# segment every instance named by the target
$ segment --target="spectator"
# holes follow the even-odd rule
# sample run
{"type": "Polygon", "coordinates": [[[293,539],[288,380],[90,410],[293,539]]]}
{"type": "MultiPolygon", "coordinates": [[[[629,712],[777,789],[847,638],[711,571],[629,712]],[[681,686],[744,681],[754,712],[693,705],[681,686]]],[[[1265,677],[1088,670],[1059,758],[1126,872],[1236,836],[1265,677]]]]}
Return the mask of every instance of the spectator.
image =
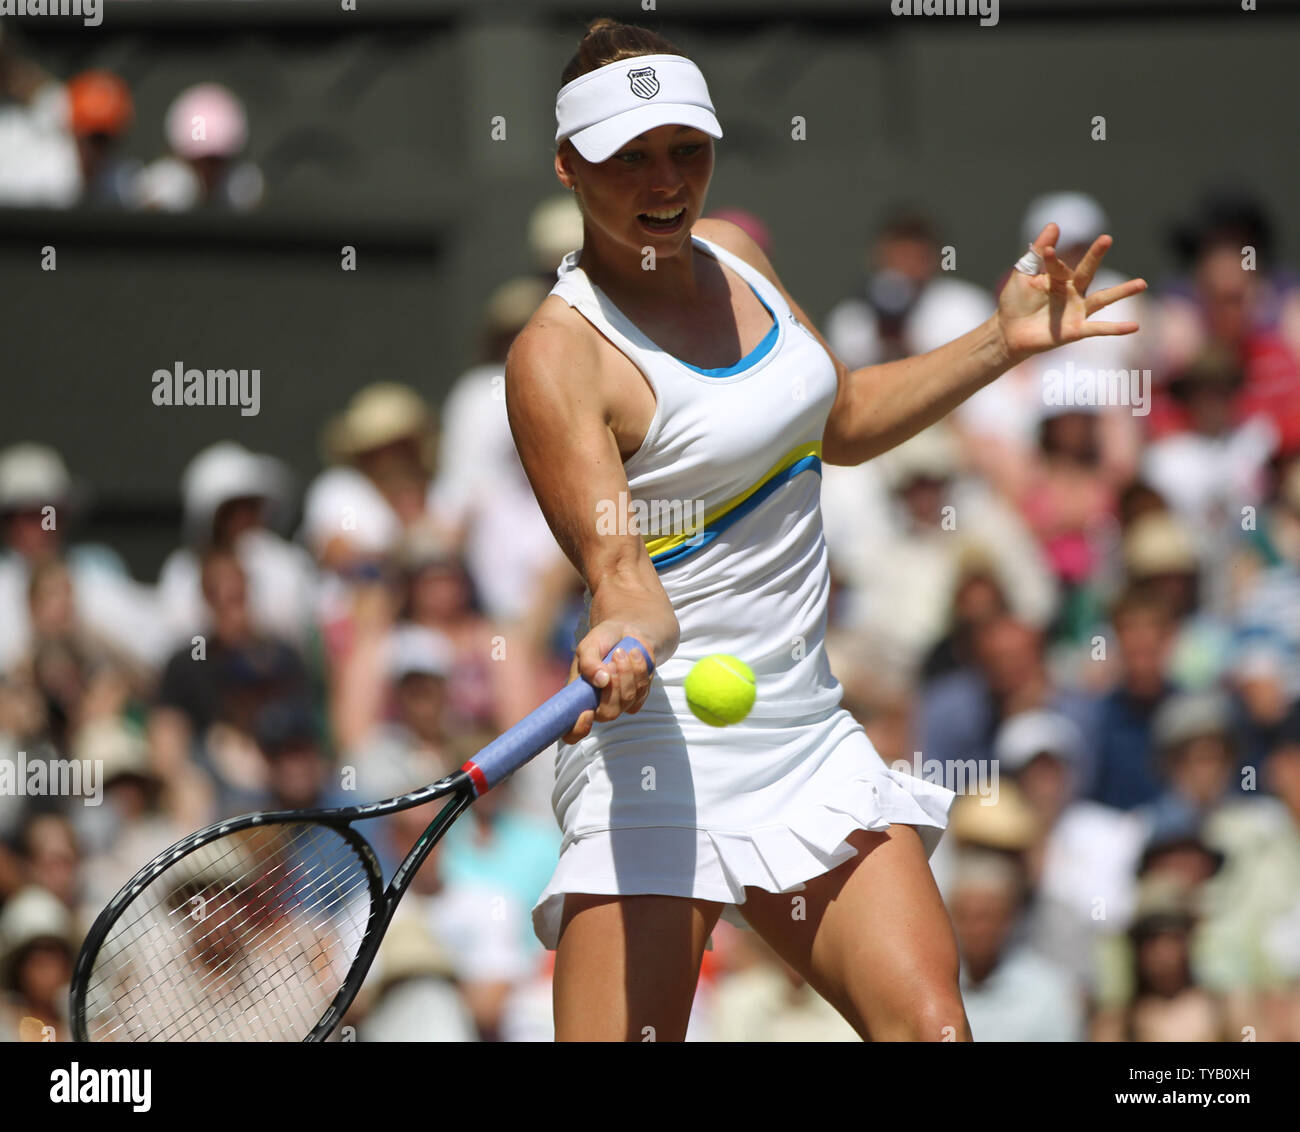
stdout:
{"type": "Polygon", "coordinates": [[[1114,488],[1101,468],[1099,439],[1102,419],[1096,411],[1065,406],[1046,409],[1039,423],[1038,451],[1030,459],[1030,474],[1022,494],[1015,500],[1024,519],[1038,540],[1061,593],[1056,635],[1075,643],[1083,639],[1095,621],[1099,597],[1095,581],[1104,552],[1104,542],[1116,526],[1114,488]]]}
{"type": "MultiPolygon", "coordinates": [[[[1188,275],[1164,287],[1155,322],[1162,373],[1174,376],[1207,352],[1225,353],[1242,373],[1241,390],[1233,405],[1234,425],[1259,414],[1272,422],[1281,452],[1300,452],[1300,287],[1294,272],[1275,263],[1272,224],[1263,207],[1248,192],[1217,190],[1203,199],[1196,217],[1175,232],[1175,248],[1188,268],[1188,275]]],[[[1159,389],[1148,424],[1154,438],[1187,428],[1186,411],[1168,397],[1168,389],[1159,389]]]]}
{"type": "Polygon", "coordinates": [[[517,624],[490,620],[478,607],[474,577],[464,560],[430,532],[417,532],[405,540],[397,558],[406,584],[402,616],[415,625],[431,629],[446,637],[454,653],[448,676],[451,726],[456,729],[485,728],[503,731],[545,698],[532,675],[537,660],[526,634],[513,631],[517,624]]]}
{"type": "Polygon", "coordinates": [[[1233,1033],[1240,1033],[1243,1026],[1253,1026],[1260,1040],[1300,1041],[1300,705],[1294,705],[1277,731],[1259,770],[1269,797],[1225,804],[1206,821],[1205,838],[1224,858],[1223,871],[1213,880],[1213,918],[1207,925],[1206,981],[1233,1003],[1233,1033]]]}
{"type": "Polygon", "coordinates": [[[68,989],[75,955],[75,936],[71,913],[54,895],[32,884],[7,901],[0,915],[0,988],[5,994],[0,1006],[0,1042],[70,1041],[71,1037],[67,1014],[68,989]]]}
{"type": "MultiPolygon", "coordinates": [[[[521,947],[543,959],[531,922],[531,911],[551,877],[554,861],[558,858],[561,840],[555,822],[530,815],[519,807],[515,791],[516,781],[513,777],[480,798],[464,820],[458,822],[446,835],[444,869],[451,882],[477,883],[506,891],[515,902],[517,913],[511,917],[522,929],[521,947]]],[[[495,737],[491,732],[469,732],[452,742],[450,763],[459,767],[495,737]]]]}
{"type": "Polygon", "coordinates": [[[1165,603],[1176,625],[1168,673],[1173,682],[1191,691],[1215,686],[1226,668],[1231,635],[1227,625],[1202,607],[1201,598],[1203,590],[1201,564],[1187,526],[1170,513],[1149,513],[1135,520],[1124,535],[1122,550],[1126,581],[1138,594],[1165,603]]]}
{"type": "Polygon", "coordinates": [[[731,968],[720,976],[710,1002],[708,1033],[711,1041],[726,1042],[848,1042],[861,1040],[849,1024],[788,965],[782,961],[752,932],[737,932],[731,968]]]}
{"type": "Polygon", "coordinates": [[[974,329],[994,312],[994,301],[987,291],[942,269],[940,239],[930,218],[909,210],[896,212],[880,226],[869,251],[867,269],[854,294],[841,300],[827,313],[825,335],[835,353],[852,369],[928,352],[974,329]]]}
{"type": "Polygon", "coordinates": [[[431,935],[429,927],[418,918],[400,911],[388,929],[359,998],[365,1001],[357,1037],[364,1042],[477,1042],[478,1031],[458,988],[450,957],[431,935]]]}
{"type": "Polygon", "coordinates": [[[935,760],[946,766],[971,760],[987,765],[992,756],[994,736],[1001,723],[1019,712],[1036,708],[1055,710],[1073,720],[1086,738],[1086,747],[1080,772],[1085,781],[1094,773],[1094,743],[1096,704],[1093,698],[1058,683],[1047,670],[1041,633],[1011,617],[997,617],[980,626],[974,637],[974,664],[935,681],[923,691],[917,717],[917,744],[927,760],[935,760]]]}
{"type": "Polygon", "coordinates": [[[513,279],[496,288],[486,305],[480,337],[479,361],[454,381],[442,409],[439,473],[431,488],[431,505],[455,530],[469,571],[479,585],[484,612],[496,620],[509,622],[524,615],[543,575],[561,556],[518,459],[506,412],[504,377],[505,358],[515,337],[544,300],[555,278],[547,283],[528,276],[513,279]]]}
{"type": "Polygon", "coordinates": [[[583,243],[583,222],[581,212],[572,194],[566,191],[549,196],[533,207],[528,220],[526,238],[536,276],[549,289],[556,281],[559,264],[570,251],[580,248],[583,243]]]}
{"type": "Polygon", "coordinates": [[[1227,696],[1217,690],[1195,693],[1179,693],[1168,698],[1155,715],[1152,725],[1152,736],[1157,754],[1159,772],[1166,785],[1160,795],[1141,809],[1142,816],[1154,828],[1171,821],[1202,820],[1223,803],[1240,796],[1241,783],[1237,773],[1240,763],[1240,756],[1230,731],[1231,707],[1227,696]]]}
{"type": "Polygon", "coordinates": [[[947,634],[937,642],[924,662],[919,676],[925,683],[969,666],[974,661],[973,640],[979,627],[998,617],[1009,616],[1011,612],[1009,601],[991,563],[983,553],[975,551],[962,558],[954,588],[947,634]]]}
{"type": "Polygon", "coordinates": [[[1010,862],[996,855],[967,853],[958,860],[949,906],[960,948],[962,997],[973,1035],[977,1041],[1080,1041],[1085,1037],[1081,993],[1063,970],[1012,940],[1024,899],[1020,877],[1010,862]]]}
{"type": "Polygon", "coordinates": [[[132,208],[135,203],[135,185],[141,171],[141,163],[120,153],[120,141],[132,125],[134,114],[133,102],[127,84],[118,75],[102,70],[88,70],[73,77],[66,83],[71,132],[75,138],[81,178],[81,202],[88,205],[115,208],[132,208]]]}
{"type": "Polygon", "coordinates": [[[83,861],[80,842],[72,823],[64,815],[53,813],[39,813],[31,816],[21,834],[21,846],[27,880],[53,895],[73,914],[80,912],[83,861]]]}
{"type": "Polygon", "coordinates": [[[311,705],[303,700],[287,697],[267,704],[258,714],[255,724],[255,737],[266,764],[265,793],[251,809],[309,809],[357,805],[356,797],[332,783],[332,766],[321,746],[318,725],[311,705]]]}
{"type": "Polygon", "coordinates": [[[80,189],[77,150],[67,129],[67,96],[63,87],[34,63],[18,54],[9,32],[0,27],[0,207],[61,208],[75,205],[80,189]]]}
{"type": "Polygon", "coordinates": [[[0,521],[4,548],[0,555],[0,671],[7,671],[31,644],[31,627],[28,609],[31,572],[38,564],[61,557],[66,561],[73,586],[77,618],[92,632],[139,665],[156,665],[166,656],[167,640],[160,628],[153,591],[133,581],[118,555],[107,547],[91,544],[65,545],[65,534],[75,520],[80,498],[61,456],[44,445],[21,443],[0,452],[0,521]]]}
{"type": "Polygon", "coordinates": [[[1201,354],[1170,382],[1170,393],[1186,410],[1189,428],[1151,443],[1144,456],[1144,475],[1189,526],[1212,587],[1205,597],[1208,608],[1222,615],[1230,608],[1229,561],[1241,540],[1245,518],[1262,503],[1267,480],[1267,467],[1278,442],[1275,426],[1265,416],[1253,416],[1241,421],[1233,420],[1233,400],[1244,379],[1238,361],[1223,351],[1201,354]]]}
{"type": "MultiPolygon", "coordinates": [[[[523,946],[516,902],[503,890],[473,882],[453,881],[446,876],[443,843],[435,847],[413,879],[404,903],[404,914],[414,915],[427,926],[434,940],[445,949],[482,1039],[497,1040],[514,991],[531,978],[538,963],[523,946]]],[[[388,853],[393,860],[402,858],[433,816],[424,805],[388,818],[388,853]]]]}
{"type": "Polygon", "coordinates": [[[307,697],[309,693],[307,671],[299,654],[288,643],[256,632],[249,609],[246,576],[236,556],[229,550],[208,550],[201,562],[201,581],[212,628],[209,635],[174,652],[163,671],[148,727],[157,767],[166,775],[185,765],[192,757],[216,779],[222,811],[259,796],[264,786],[266,769],[252,737],[255,721],[263,707],[277,700],[307,697]]]}
{"type": "Polygon", "coordinates": [[[232,442],[220,442],[202,451],[190,462],[182,478],[186,544],[170,553],[160,572],[158,584],[160,602],[178,643],[207,628],[200,578],[200,555],[209,547],[234,552],[247,576],[255,629],[300,646],[307,640],[315,611],[315,570],[309,555],[274,532],[273,521],[285,509],[288,495],[288,471],[280,460],[257,455],[232,442]]]}
{"type": "Polygon", "coordinates": [[[1095,777],[1088,788],[1092,799],[1107,806],[1126,811],[1153,801],[1163,787],[1153,761],[1152,721],[1156,711],[1176,689],[1168,676],[1176,625],[1167,605],[1156,597],[1130,590],[1116,602],[1111,618],[1120,674],[1115,686],[1102,697],[1099,707],[1097,740],[1098,764],[1095,777]]]}
{"type": "Polygon", "coordinates": [[[848,590],[844,626],[874,636],[892,649],[897,665],[914,672],[943,634],[948,595],[954,592],[962,562],[979,553],[996,571],[1017,615],[1033,625],[1044,626],[1052,613],[1053,591],[1050,577],[1030,535],[1013,511],[974,480],[961,477],[956,447],[949,432],[939,425],[922,432],[881,459],[897,503],[897,517],[888,533],[871,538],[869,548],[843,559],[842,578],[848,590]]]}
{"type": "Polygon", "coordinates": [[[1276,500],[1265,510],[1251,557],[1245,560],[1234,575],[1238,588],[1235,613],[1235,640],[1242,654],[1263,652],[1271,662],[1281,665],[1279,676],[1288,700],[1300,699],[1300,457],[1285,464],[1276,500]]]}
{"type": "Polygon", "coordinates": [[[413,790],[454,771],[459,765],[449,754],[447,686],[454,664],[453,646],[445,636],[435,630],[408,624],[384,634],[375,650],[360,645],[352,654],[337,696],[336,733],[346,764],[358,767],[357,790],[369,797],[387,797],[413,790]],[[386,717],[390,697],[396,709],[393,720],[386,717]]]}
{"type": "Polygon", "coordinates": [[[129,697],[143,689],[144,673],[83,624],[74,596],[73,580],[69,570],[60,560],[44,560],[32,570],[30,585],[30,608],[31,642],[22,666],[30,672],[34,686],[44,700],[47,736],[56,747],[65,750],[78,728],[84,723],[90,707],[103,698],[107,700],[109,712],[123,708],[129,697]]]}
{"type": "Polygon", "coordinates": [[[1026,939],[1040,954],[1065,968],[1082,987],[1090,984],[1094,973],[1096,938],[1100,932],[1121,930],[1132,914],[1132,879],[1145,828],[1137,817],[1079,797],[1079,765],[1084,753],[1084,739],[1077,726],[1064,716],[1044,711],[1030,711],[1013,716],[999,730],[994,749],[1001,774],[1016,784],[1035,816],[1038,838],[1026,856],[1033,892],[1027,916],[1026,939]]]}
{"type": "Polygon", "coordinates": [[[383,579],[405,533],[426,528],[445,538],[447,531],[428,511],[428,500],[435,463],[434,418],[421,397],[405,385],[381,381],[357,392],[345,411],[325,428],[322,446],[330,466],[309,485],[304,500],[302,538],[324,571],[318,613],[325,635],[326,651],[332,665],[348,650],[356,591],[383,579]]]}
{"type": "Polygon", "coordinates": [[[1122,1011],[1100,1011],[1093,1022],[1093,1040],[1148,1042],[1185,1042],[1222,1041],[1228,1038],[1223,1006],[1218,997],[1197,984],[1193,971],[1190,941],[1197,919],[1194,891],[1181,881],[1167,876],[1152,876],[1140,889],[1135,915],[1130,930],[1133,995],[1122,1011]]]}
{"type": "Polygon", "coordinates": [[[97,766],[103,793],[102,803],[97,807],[76,807],[75,814],[79,840],[87,847],[83,872],[87,911],[92,915],[105,905],[145,862],[212,819],[212,792],[206,780],[186,768],[177,768],[171,781],[166,781],[152,768],[147,742],[121,718],[96,719],[82,730],[72,755],[97,766]]]}
{"type": "Polygon", "coordinates": [[[205,208],[243,212],[258,208],[264,197],[264,179],[258,166],[239,157],[248,143],[248,120],[242,101],[226,87],[216,83],[202,83],[187,88],[170,104],[165,117],[165,135],[170,153],[149,164],[139,175],[135,197],[142,208],[176,212],[205,208]]]}

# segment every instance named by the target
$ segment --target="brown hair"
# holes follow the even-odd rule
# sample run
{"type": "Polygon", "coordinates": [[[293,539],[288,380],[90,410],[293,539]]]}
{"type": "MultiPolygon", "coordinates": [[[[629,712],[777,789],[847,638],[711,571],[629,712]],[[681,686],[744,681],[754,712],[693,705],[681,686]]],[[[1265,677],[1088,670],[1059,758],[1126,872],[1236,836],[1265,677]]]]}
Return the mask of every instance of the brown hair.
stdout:
{"type": "Polygon", "coordinates": [[[1148,616],[1159,620],[1164,628],[1171,628],[1176,624],[1177,618],[1167,601],[1146,589],[1131,586],[1122,592],[1112,604],[1110,611],[1111,624],[1118,629],[1121,622],[1132,617],[1148,616]]]}
{"type": "Polygon", "coordinates": [[[616,61],[643,55],[664,54],[683,55],[677,47],[659,34],[648,29],[622,23],[609,17],[600,17],[591,22],[575,53],[564,68],[561,78],[561,85],[616,61]]]}

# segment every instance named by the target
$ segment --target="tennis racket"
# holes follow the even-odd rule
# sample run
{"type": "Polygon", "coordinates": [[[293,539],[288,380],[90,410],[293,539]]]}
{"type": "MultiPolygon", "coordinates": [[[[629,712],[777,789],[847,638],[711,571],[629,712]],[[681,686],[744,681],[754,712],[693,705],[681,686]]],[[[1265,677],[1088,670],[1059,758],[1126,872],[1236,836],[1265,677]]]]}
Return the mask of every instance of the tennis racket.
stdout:
{"type": "MultiPolygon", "coordinates": [[[[580,677],[468,760],[459,771],[412,793],[359,807],[259,812],[217,823],[171,846],[136,873],[96,919],[78,955],[71,987],[71,1019],[77,1041],[324,1041],[337,1027],[361,986],[406,887],[448,828],[474,801],[573,728],[582,712],[596,708],[598,690],[580,677]],[[449,799],[406,855],[386,889],[377,855],[353,823],[400,812],[442,798],[449,799]]],[[[651,672],[654,664],[639,642],[626,637],[615,648],[641,651],[651,672]]]]}

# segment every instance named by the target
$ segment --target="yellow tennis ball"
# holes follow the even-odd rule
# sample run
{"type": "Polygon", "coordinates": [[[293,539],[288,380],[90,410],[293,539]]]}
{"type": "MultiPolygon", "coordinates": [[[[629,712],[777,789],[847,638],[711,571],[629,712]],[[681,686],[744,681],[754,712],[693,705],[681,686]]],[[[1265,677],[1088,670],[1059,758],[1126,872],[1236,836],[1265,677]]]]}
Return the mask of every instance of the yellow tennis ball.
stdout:
{"type": "Polygon", "coordinates": [[[754,673],[746,664],[735,657],[723,654],[715,654],[702,659],[695,664],[686,677],[684,685],[688,705],[695,716],[710,726],[720,727],[739,722],[748,715],[755,701],[756,685],[754,673]]]}

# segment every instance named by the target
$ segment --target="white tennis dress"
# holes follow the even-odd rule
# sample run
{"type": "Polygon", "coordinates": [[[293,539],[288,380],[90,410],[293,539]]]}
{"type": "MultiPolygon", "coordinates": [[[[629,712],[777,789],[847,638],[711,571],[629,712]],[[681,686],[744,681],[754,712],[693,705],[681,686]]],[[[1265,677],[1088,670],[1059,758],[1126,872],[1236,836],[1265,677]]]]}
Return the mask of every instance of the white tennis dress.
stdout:
{"type": "Polygon", "coordinates": [[[576,264],[578,251],[565,256],[552,292],[574,307],[639,368],[654,390],[657,406],[642,446],[625,463],[631,500],[659,530],[641,531],[680,624],[680,647],[657,669],[643,710],[598,724],[579,744],[557,744],[553,804],[563,835],[559,865],[533,911],[535,931],[547,948],[556,947],[565,893],[674,895],[723,902],[727,920],[745,926],[735,907],[746,900],[746,885],[773,892],[793,891],[857,853],[845,839],[855,829],[884,830],[893,822],[916,826],[929,855],[946,827],[953,791],[886,767],[860,726],[844,708],[824,650],[829,578],[819,505],[821,436],[837,389],[833,361],[763,274],[713,242],[693,235],[694,246],[744,278],[774,318],[764,340],[734,366],[704,371],[666,354],[625,317],[576,264]],[[687,707],[682,683],[695,661],[714,653],[734,654],[754,669],[759,693],[752,712],[742,723],[718,729],[699,722],[687,707]]]}

